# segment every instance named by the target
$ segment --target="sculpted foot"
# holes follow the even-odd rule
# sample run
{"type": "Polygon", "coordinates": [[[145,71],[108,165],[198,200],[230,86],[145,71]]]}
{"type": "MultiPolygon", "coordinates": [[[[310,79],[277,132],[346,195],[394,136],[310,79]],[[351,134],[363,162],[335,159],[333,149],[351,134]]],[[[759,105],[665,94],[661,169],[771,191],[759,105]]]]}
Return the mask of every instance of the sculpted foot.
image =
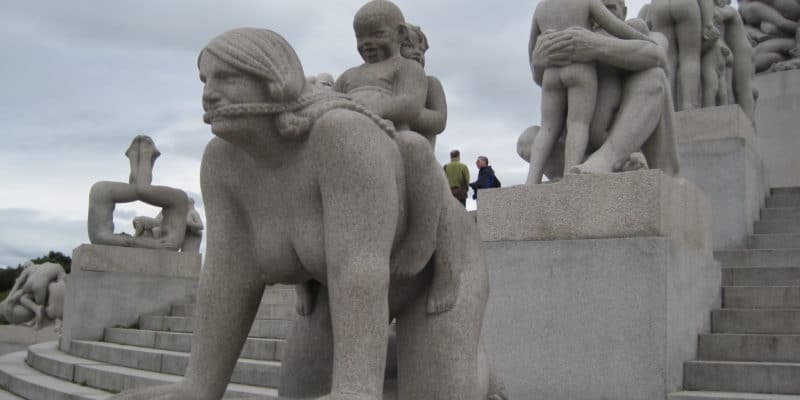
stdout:
{"type": "Polygon", "coordinates": [[[605,174],[613,172],[612,167],[599,162],[593,162],[591,158],[583,163],[571,168],[568,172],[568,174],[605,174]]]}

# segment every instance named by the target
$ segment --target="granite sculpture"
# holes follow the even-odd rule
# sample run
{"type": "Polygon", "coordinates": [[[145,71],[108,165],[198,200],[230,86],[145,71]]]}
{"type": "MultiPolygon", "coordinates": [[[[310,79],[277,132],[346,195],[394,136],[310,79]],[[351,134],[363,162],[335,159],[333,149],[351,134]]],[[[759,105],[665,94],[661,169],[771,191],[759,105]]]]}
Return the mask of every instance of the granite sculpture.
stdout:
{"type": "MultiPolygon", "coordinates": [[[[204,226],[201,216],[195,207],[195,199],[189,198],[188,212],[186,218],[186,232],[183,243],[180,247],[180,251],[185,252],[199,252],[202,240],[202,233],[204,226]]],[[[140,216],[135,217],[132,222],[134,229],[134,237],[160,238],[164,231],[162,228],[163,216],[163,212],[154,217],[140,216]]]]}
{"type": "Polygon", "coordinates": [[[24,264],[24,268],[6,297],[0,304],[0,313],[10,324],[34,326],[37,330],[47,325],[55,324],[56,332],[60,330],[63,315],[65,284],[66,273],[61,265],[48,262],[37,264],[29,261],[24,264]]]}
{"type": "MultiPolygon", "coordinates": [[[[428,75],[427,80],[427,95],[424,107],[417,118],[411,124],[410,129],[421,134],[428,139],[432,147],[435,147],[437,135],[441,134],[446,129],[447,115],[447,104],[443,86],[438,78],[428,75]]],[[[401,44],[400,52],[403,57],[416,61],[424,68],[425,64],[425,54],[429,48],[428,39],[419,26],[407,24],[408,36],[401,44]]]]}
{"type": "Polygon", "coordinates": [[[668,67],[669,75],[672,81],[672,89],[675,96],[677,110],[689,110],[701,107],[700,89],[701,85],[701,51],[719,38],[719,30],[713,25],[714,5],[714,0],[652,0],[649,8],[648,15],[652,25],[652,29],[665,35],[668,41],[668,67]]]}
{"type": "Polygon", "coordinates": [[[738,104],[747,116],[754,122],[755,104],[755,96],[753,82],[755,71],[753,50],[741,16],[730,4],[730,0],[715,0],[716,8],[715,15],[720,21],[720,36],[729,50],[732,63],[726,72],[728,99],[727,104],[738,104]]]}
{"type": "MultiPolygon", "coordinates": [[[[665,70],[667,63],[667,42],[662,34],[649,32],[650,41],[621,39],[600,31],[593,31],[583,28],[570,28],[562,31],[542,33],[531,45],[531,67],[536,77],[552,66],[564,66],[574,63],[596,63],[599,78],[597,107],[608,111],[597,112],[591,121],[588,147],[583,162],[572,169],[575,173],[609,173],[621,170],[634,152],[642,151],[649,167],[662,170],[669,175],[677,176],[679,167],[674,130],[674,112],[670,89],[670,82],[665,70]]],[[[564,176],[564,163],[559,159],[564,152],[565,140],[557,140],[549,154],[544,155],[543,171],[551,180],[564,176]]],[[[627,11],[624,0],[603,0],[603,4],[617,19],[624,20],[627,11]]],[[[519,145],[523,147],[535,142],[539,129],[533,127],[526,130],[520,138],[519,145]]],[[[521,155],[530,159],[537,156],[530,151],[523,151],[521,155]]],[[[632,23],[640,29],[645,28],[641,21],[632,23]]]]}
{"type": "Polygon", "coordinates": [[[88,228],[89,238],[92,244],[158,249],[179,250],[184,243],[187,229],[187,216],[190,206],[189,199],[183,190],[162,186],[152,185],[153,166],[160,153],[150,137],[138,134],[133,140],[125,154],[129,158],[131,171],[128,183],[105,181],[95,183],[91,188],[89,201],[88,228]],[[137,200],[161,208],[162,219],[159,225],[158,236],[152,235],[131,236],[125,233],[114,234],[113,214],[116,204],[137,201],[137,200]]]}
{"type": "MultiPolygon", "coordinates": [[[[528,185],[541,183],[546,159],[563,130],[566,130],[565,171],[570,171],[582,162],[588,145],[590,133],[590,124],[594,115],[598,96],[598,76],[595,65],[591,63],[571,63],[564,66],[549,66],[543,69],[532,68],[535,82],[542,87],[542,128],[534,140],[531,149],[531,165],[527,180],[528,185]]],[[[614,16],[600,0],[544,0],[539,2],[534,13],[529,43],[529,61],[533,64],[533,52],[538,38],[542,32],[561,31],[574,27],[589,29],[595,24],[618,38],[650,41],[649,37],[614,16]]]]}
{"type": "MultiPolygon", "coordinates": [[[[208,218],[207,255],[198,290],[197,317],[186,379],[174,384],[120,394],[114,399],[165,399],[220,400],[256,314],[265,285],[280,283],[318,285],[312,313],[296,319],[284,352],[280,390],[281,398],[381,399],[390,319],[397,319],[399,399],[484,399],[496,387],[478,371],[488,371],[479,337],[488,288],[486,264],[476,224],[451,195],[435,158],[414,165],[421,175],[429,173],[433,189],[422,197],[409,197],[402,140],[389,121],[342,95],[307,84],[300,62],[290,44],[270,30],[246,28],[229,31],[212,40],[202,52],[198,61],[203,88],[204,119],[216,136],[206,147],[201,169],[201,185],[208,218]],[[392,270],[406,239],[421,224],[433,240],[436,258],[418,261],[421,265],[404,265],[392,270]],[[439,224],[409,217],[411,208],[418,202],[434,203],[439,224]],[[437,285],[434,270],[453,272],[449,285],[437,285]]],[[[364,45],[362,53],[368,60],[380,60],[386,48],[397,42],[363,38],[382,45],[364,45]]],[[[396,96],[376,90],[360,95],[391,101],[396,96]]],[[[416,111],[423,109],[425,90],[413,97],[416,111]]],[[[377,1],[366,4],[382,13],[391,2],[377,1]]],[[[373,14],[369,22],[380,30],[386,19],[373,14]]],[[[409,60],[416,77],[426,80],[418,64],[409,60]]],[[[432,153],[428,141],[413,132],[428,153],[432,153]]],[[[382,75],[380,69],[368,63],[365,70],[382,75]]],[[[387,115],[398,116],[397,110],[384,109],[387,115]]],[[[393,66],[406,67],[392,59],[393,66]]]]}
{"type": "Polygon", "coordinates": [[[798,24],[800,17],[800,4],[793,0],[738,0],[739,11],[749,37],[755,49],[755,66],[756,72],[776,71],[796,68],[799,63],[795,61],[800,55],[797,50],[798,24]]]}

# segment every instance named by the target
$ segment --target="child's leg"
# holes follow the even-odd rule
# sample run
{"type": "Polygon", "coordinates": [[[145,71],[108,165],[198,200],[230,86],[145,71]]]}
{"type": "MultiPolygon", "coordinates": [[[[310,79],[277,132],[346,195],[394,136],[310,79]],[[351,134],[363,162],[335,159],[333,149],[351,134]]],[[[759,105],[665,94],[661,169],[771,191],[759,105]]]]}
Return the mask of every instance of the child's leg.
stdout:
{"type": "Polygon", "coordinates": [[[702,30],[699,7],[696,0],[684,0],[673,4],[673,12],[676,22],[676,31],[679,69],[678,73],[679,81],[679,95],[678,110],[691,110],[699,107],[700,95],[700,71],[701,43],[698,39],[702,35],[702,30]]]}
{"type": "Polygon", "coordinates": [[[542,83],[542,106],[541,110],[542,126],[539,133],[533,141],[530,154],[530,167],[527,179],[527,184],[537,184],[541,183],[545,165],[548,157],[553,148],[556,141],[563,131],[566,114],[566,91],[560,81],[560,68],[548,68],[544,73],[542,83]]]}
{"type": "Polygon", "coordinates": [[[717,44],[705,53],[702,58],[701,78],[703,94],[703,101],[702,105],[705,107],[711,107],[716,106],[717,95],[719,84],[719,79],[717,65],[717,54],[720,50],[717,44]]]}
{"type": "Polygon", "coordinates": [[[608,132],[622,100],[622,82],[618,71],[598,65],[597,68],[598,75],[597,98],[594,114],[590,125],[589,148],[591,152],[601,147],[608,137],[608,132]]]}
{"type": "Polygon", "coordinates": [[[585,157],[589,139],[589,131],[597,99],[597,76],[596,67],[592,64],[573,64],[562,69],[561,73],[562,81],[567,88],[567,113],[566,124],[567,128],[565,158],[565,173],[569,173],[570,169],[581,163],[585,157]]]}

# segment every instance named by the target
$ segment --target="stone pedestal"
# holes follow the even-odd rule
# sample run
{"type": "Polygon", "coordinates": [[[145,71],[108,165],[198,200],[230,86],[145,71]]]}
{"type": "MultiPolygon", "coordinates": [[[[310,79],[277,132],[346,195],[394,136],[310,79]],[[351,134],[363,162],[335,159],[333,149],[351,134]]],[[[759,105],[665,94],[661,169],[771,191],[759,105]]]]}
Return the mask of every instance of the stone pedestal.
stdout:
{"type": "Polygon", "coordinates": [[[199,253],[182,253],[167,251],[84,244],[73,250],[72,272],[67,276],[63,329],[61,344],[62,350],[68,351],[71,340],[101,340],[106,327],[121,326],[125,327],[137,324],[140,316],[144,314],[168,314],[170,305],[175,302],[194,299],[201,267],[201,257],[199,253]]]}
{"type": "Polygon", "coordinates": [[[477,218],[489,261],[491,289],[483,332],[512,398],[524,399],[581,400],[613,399],[617,400],[666,399],[668,393],[681,389],[683,362],[695,358],[698,334],[709,330],[710,310],[719,303],[720,270],[712,258],[709,202],[697,187],[686,180],[670,178],[658,171],[643,171],[619,174],[568,176],[559,183],[482,191],[477,218]]]}
{"type": "Polygon", "coordinates": [[[800,158],[797,153],[800,149],[800,132],[798,128],[800,124],[800,70],[793,70],[762,74],[755,77],[754,85],[759,91],[759,98],[756,105],[755,117],[758,146],[764,161],[767,183],[771,187],[800,186],[800,158]]]}
{"type": "Polygon", "coordinates": [[[731,105],[676,113],[676,129],[681,162],[681,174],[701,188],[708,197],[712,206],[712,236],[715,249],[737,248],[745,244],[747,236],[753,233],[754,222],[759,219],[759,211],[765,199],[767,188],[765,184],[763,162],[757,148],[756,137],[752,123],[738,105],[731,105]]]}

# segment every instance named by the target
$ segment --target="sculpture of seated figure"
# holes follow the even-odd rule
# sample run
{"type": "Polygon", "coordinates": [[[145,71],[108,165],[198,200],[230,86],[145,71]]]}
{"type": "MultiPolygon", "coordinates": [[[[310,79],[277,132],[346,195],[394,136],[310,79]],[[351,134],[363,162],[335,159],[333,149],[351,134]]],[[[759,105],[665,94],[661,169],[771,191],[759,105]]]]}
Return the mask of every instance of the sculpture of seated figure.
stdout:
{"type": "MultiPolygon", "coordinates": [[[[370,0],[356,12],[353,23],[358,52],[365,63],[347,70],[335,81],[334,90],[346,94],[380,117],[391,121],[398,131],[395,139],[399,146],[405,171],[405,178],[415,183],[405,188],[409,206],[408,215],[409,220],[427,222],[419,224],[408,224],[409,233],[398,246],[397,257],[393,259],[392,270],[406,276],[416,275],[420,270],[406,270],[412,266],[419,267],[429,260],[435,248],[435,236],[442,206],[440,198],[435,201],[416,201],[434,196],[438,189],[437,181],[441,172],[418,168],[437,161],[428,140],[418,133],[410,130],[411,124],[418,119],[425,107],[428,90],[428,79],[422,67],[418,62],[404,58],[400,53],[401,43],[408,40],[409,33],[402,11],[392,2],[385,0],[370,0]]],[[[447,271],[437,272],[437,279],[449,279],[453,275],[447,271]]]]}
{"type": "MultiPolygon", "coordinates": [[[[439,79],[433,76],[427,76],[427,95],[424,108],[416,120],[411,123],[411,130],[419,133],[427,138],[435,149],[436,137],[445,130],[447,119],[447,107],[446,98],[443,87],[439,79]]],[[[407,24],[408,32],[408,39],[402,42],[400,50],[402,56],[417,62],[424,68],[425,66],[425,54],[429,47],[427,38],[419,26],[407,24]]]]}
{"type": "MultiPolygon", "coordinates": [[[[541,184],[546,157],[566,126],[565,171],[569,171],[582,161],[589,141],[589,127],[594,114],[597,97],[597,73],[593,63],[573,63],[562,67],[554,66],[539,70],[532,68],[535,82],[542,87],[542,128],[533,143],[530,169],[527,180],[528,184],[541,184]]],[[[534,13],[529,43],[529,58],[533,65],[533,51],[539,36],[542,32],[562,31],[572,27],[591,28],[595,23],[615,36],[627,39],[651,40],[639,31],[619,20],[606,8],[600,0],[544,0],[539,2],[534,13]]]]}
{"type": "Polygon", "coordinates": [[[130,161],[131,171],[129,183],[102,181],[93,185],[90,192],[88,223],[88,232],[91,243],[105,245],[146,248],[178,250],[184,242],[186,231],[186,216],[188,212],[189,204],[187,195],[181,190],[163,186],[152,185],[152,171],[155,160],[160,154],[151,137],[140,135],[134,138],[126,154],[130,161]],[[152,235],[131,236],[124,233],[114,234],[113,212],[117,203],[126,203],[138,200],[159,207],[163,215],[158,236],[152,235]]]}
{"type": "MultiPolygon", "coordinates": [[[[408,199],[404,187],[416,183],[405,179],[404,159],[391,125],[358,103],[306,83],[300,62],[291,46],[274,31],[246,28],[229,31],[213,39],[199,56],[200,79],[204,84],[203,97],[204,117],[216,136],[206,147],[201,168],[201,188],[209,222],[207,250],[197,294],[197,318],[186,377],[179,382],[155,388],[137,389],[111,397],[118,400],[221,400],[256,315],[266,284],[316,282],[319,288],[313,313],[295,320],[283,354],[279,397],[334,400],[381,399],[390,319],[397,319],[398,377],[398,400],[447,398],[481,400],[497,395],[486,376],[486,357],[481,356],[480,331],[489,288],[486,262],[476,224],[451,195],[437,160],[415,167],[434,172],[436,191],[428,197],[408,199]],[[433,227],[437,262],[449,263],[459,284],[455,287],[436,287],[429,261],[405,269],[422,271],[407,277],[390,269],[404,235],[414,231],[404,225],[424,222],[406,218],[410,201],[436,201],[441,204],[440,223],[433,227]],[[455,288],[454,303],[445,311],[431,313],[426,309],[431,296],[455,288]]],[[[431,146],[420,136],[427,152],[431,146]]]]}
{"type": "MultiPolygon", "coordinates": [[[[651,41],[618,39],[601,31],[593,32],[583,28],[572,28],[563,31],[544,33],[538,38],[532,53],[534,75],[550,66],[564,66],[573,63],[597,63],[619,74],[622,90],[617,111],[600,126],[593,119],[586,161],[576,167],[580,173],[609,173],[621,170],[630,159],[632,154],[641,151],[649,168],[660,169],[669,175],[676,176],[679,172],[677,149],[674,133],[674,110],[669,88],[670,82],[664,69],[667,64],[666,50],[668,45],[664,36],[653,31],[649,35],[656,44],[651,41]]],[[[546,156],[545,167],[551,180],[559,178],[564,174],[563,163],[558,163],[552,155],[564,153],[559,147],[546,156]]],[[[624,20],[627,11],[624,0],[603,0],[604,5],[620,20],[624,20]]],[[[535,139],[537,129],[530,129],[520,138],[532,143],[535,139]]],[[[600,91],[597,98],[604,99],[605,93],[600,91]]],[[[556,144],[562,148],[565,142],[561,141],[556,144]]]]}
{"type": "Polygon", "coordinates": [[[713,25],[714,4],[713,0],[652,0],[649,12],[649,17],[652,23],[652,29],[665,35],[669,44],[667,48],[669,62],[668,67],[669,75],[672,80],[672,90],[677,99],[676,110],[689,110],[701,107],[701,52],[719,38],[719,32],[713,25]]]}
{"type": "Polygon", "coordinates": [[[48,262],[39,265],[29,261],[24,264],[24,269],[16,280],[7,297],[0,304],[0,311],[6,320],[12,324],[22,324],[34,327],[38,330],[50,322],[54,322],[56,331],[60,331],[61,322],[63,315],[63,307],[66,275],[61,265],[48,262]]]}

